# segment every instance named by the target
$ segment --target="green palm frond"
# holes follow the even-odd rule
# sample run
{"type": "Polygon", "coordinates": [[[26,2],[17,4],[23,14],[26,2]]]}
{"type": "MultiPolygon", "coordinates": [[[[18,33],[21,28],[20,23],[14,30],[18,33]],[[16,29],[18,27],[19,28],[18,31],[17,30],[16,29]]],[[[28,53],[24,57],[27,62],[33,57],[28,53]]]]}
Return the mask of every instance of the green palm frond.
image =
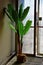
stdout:
{"type": "Polygon", "coordinates": [[[15,27],[11,23],[9,25],[10,27],[13,31],[18,33],[18,31],[20,36],[22,36],[25,35],[28,31],[30,29],[32,23],[32,21],[29,20],[27,20],[26,25],[24,26],[22,21],[25,19],[29,11],[30,7],[27,7],[23,10],[23,5],[21,4],[19,10],[18,10],[19,12],[18,12],[14,9],[14,7],[12,6],[12,4],[8,4],[7,12],[6,13],[7,15],[10,19],[12,23],[12,20],[16,23],[16,30],[15,27]],[[7,12],[9,12],[7,13],[7,12]],[[10,13],[8,14],[8,13],[10,13]]]}
{"type": "Polygon", "coordinates": [[[26,17],[29,11],[30,7],[26,7],[28,8],[25,8],[22,14],[21,21],[23,21],[26,17]]]}
{"type": "Polygon", "coordinates": [[[23,30],[25,36],[26,32],[27,33],[31,26],[32,22],[33,21],[28,20],[26,23],[25,27],[24,28],[24,32],[23,30]]]}
{"type": "Polygon", "coordinates": [[[22,36],[23,36],[23,31],[24,27],[22,22],[19,20],[18,23],[19,34],[22,36]]]}
{"type": "Polygon", "coordinates": [[[14,26],[12,25],[14,24],[8,23],[11,30],[14,30],[12,31],[17,32],[14,26]]]}
{"type": "Polygon", "coordinates": [[[14,10],[14,7],[10,4],[8,4],[8,9],[7,10],[10,15],[13,19],[16,24],[18,20],[18,14],[16,10],[14,10]]]}
{"type": "Polygon", "coordinates": [[[23,5],[21,3],[19,11],[19,20],[21,18],[23,11],[23,5]]]}

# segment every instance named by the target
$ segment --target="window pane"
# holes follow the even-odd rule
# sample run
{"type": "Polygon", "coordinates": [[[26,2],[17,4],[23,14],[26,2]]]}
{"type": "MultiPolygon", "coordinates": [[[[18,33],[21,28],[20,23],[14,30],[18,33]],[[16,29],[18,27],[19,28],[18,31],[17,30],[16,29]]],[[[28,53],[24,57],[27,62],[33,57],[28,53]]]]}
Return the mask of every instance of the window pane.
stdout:
{"type": "Polygon", "coordinates": [[[24,0],[24,7],[25,9],[28,5],[30,8],[29,13],[28,14],[25,20],[24,21],[24,25],[28,19],[32,20],[32,26],[34,26],[34,0],[29,1],[31,0],[24,0]]]}
{"type": "MultiPolygon", "coordinates": [[[[26,33],[28,34],[24,35],[23,40],[23,53],[32,54],[34,54],[34,28],[32,28],[26,33]]],[[[34,0],[29,1],[31,0],[24,0],[24,10],[28,5],[30,8],[29,13],[28,14],[24,21],[23,22],[25,26],[27,20],[30,19],[28,20],[32,20],[32,26],[34,26],[34,0]]]]}
{"type": "Polygon", "coordinates": [[[39,53],[43,54],[43,28],[39,28],[39,39],[38,50],[39,53]]]}
{"type": "Polygon", "coordinates": [[[42,20],[40,21],[39,22],[39,27],[40,25],[39,30],[39,35],[38,39],[39,37],[38,42],[38,52],[41,54],[43,54],[43,4],[43,0],[40,0],[39,7],[39,17],[42,17],[42,20]],[[41,28],[40,29],[40,27],[41,27],[41,28]]]}
{"type": "Polygon", "coordinates": [[[23,38],[23,53],[27,53],[32,54],[34,53],[34,46],[33,48],[34,44],[34,28],[31,28],[28,32],[23,38]]]}
{"type": "Polygon", "coordinates": [[[39,8],[40,6],[39,11],[39,17],[42,17],[42,20],[40,22],[39,20],[39,25],[42,26],[43,26],[43,4],[43,0],[40,0],[39,8]]]}

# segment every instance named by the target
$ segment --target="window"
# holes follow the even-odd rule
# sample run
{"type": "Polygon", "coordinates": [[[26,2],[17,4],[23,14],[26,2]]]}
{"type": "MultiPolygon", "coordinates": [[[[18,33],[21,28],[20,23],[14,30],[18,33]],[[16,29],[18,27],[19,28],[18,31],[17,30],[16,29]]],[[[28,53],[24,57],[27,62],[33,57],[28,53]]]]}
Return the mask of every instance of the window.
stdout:
{"type": "Polygon", "coordinates": [[[30,30],[27,33],[26,35],[24,35],[24,37],[23,37],[23,53],[26,53],[26,54],[34,54],[34,55],[40,55],[41,54],[42,55],[43,54],[43,0],[31,0],[31,1],[30,0],[24,0],[21,2],[21,0],[19,0],[20,1],[19,4],[23,3],[23,7],[26,8],[27,6],[30,6],[30,9],[28,14],[25,20],[23,21],[23,23],[25,26],[26,22],[29,19],[32,20],[32,24],[30,30]],[[36,13],[34,14],[34,12],[36,13]],[[21,3],[20,3],[21,2],[21,3]]]}
{"type": "Polygon", "coordinates": [[[39,32],[38,37],[38,54],[43,54],[43,0],[40,0],[39,5],[38,3],[39,7],[39,18],[42,19],[38,21],[38,32],[39,30],[38,34],[39,32]]]}

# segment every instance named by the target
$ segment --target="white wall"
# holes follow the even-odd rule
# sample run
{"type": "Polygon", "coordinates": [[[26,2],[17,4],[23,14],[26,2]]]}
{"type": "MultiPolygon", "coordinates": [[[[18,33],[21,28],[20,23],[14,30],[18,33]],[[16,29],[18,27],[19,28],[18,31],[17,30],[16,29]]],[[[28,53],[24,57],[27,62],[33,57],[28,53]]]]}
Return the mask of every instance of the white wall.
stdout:
{"type": "MultiPolygon", "coordinates": [[[[7,14],[6,16],[5,14],[3,18],[2,11],[3,7],[6,7],[7,5],[10,1],[8,0],[0,0],[0,65],[1,65],[1,62],[3,62],[5,58],[9,56],[11,51],[11,31],[8,25],[9,20],[10,21],[8,17],[7,18],[7,14]]],[[[15,34],[12,35],[14,36],[13,39],[12,47],[13,49],[12,48],[13,52],[15,49],[15,45],[14,47],[15,43],[15,34]]]]}

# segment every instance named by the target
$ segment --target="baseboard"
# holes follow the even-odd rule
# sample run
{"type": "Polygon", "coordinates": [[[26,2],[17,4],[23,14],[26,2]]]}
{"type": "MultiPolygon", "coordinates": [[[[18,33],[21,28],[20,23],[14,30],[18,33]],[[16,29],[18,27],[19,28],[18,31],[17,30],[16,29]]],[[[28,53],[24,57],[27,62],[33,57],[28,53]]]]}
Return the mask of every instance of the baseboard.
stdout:
{"type": "Polygon", "coordinates": [[[15,61],[16,63],[17,58],[15,55],[6,65],[12,65],[15,61]]]}
{"type": "Polygon", "coordinates": [[[11,56],[6,57],[6,59],[0,64],[2,65],[6,65],[9,61],[10,63],[10,61],[14,56],[15,58],[16,53],[14,54],[9,55],[11,56]]]}

